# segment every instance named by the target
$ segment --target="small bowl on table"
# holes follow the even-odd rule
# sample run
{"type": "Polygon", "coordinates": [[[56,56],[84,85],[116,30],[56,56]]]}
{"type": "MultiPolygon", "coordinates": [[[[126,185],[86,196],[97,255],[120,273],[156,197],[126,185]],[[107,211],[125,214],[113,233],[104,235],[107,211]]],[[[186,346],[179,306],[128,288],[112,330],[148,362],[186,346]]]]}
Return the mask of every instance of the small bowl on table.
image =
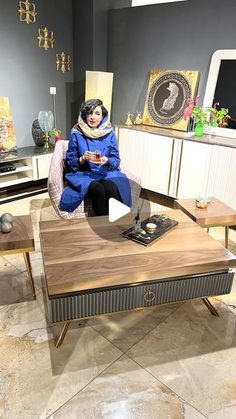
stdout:
{"type": "Polygon", "coordinates": [[[211,201],[208,197],[200,196],[198,197],[197,197],[195,201],[197,209],[198,208],[203,209],[207,208],[211,201]]]}

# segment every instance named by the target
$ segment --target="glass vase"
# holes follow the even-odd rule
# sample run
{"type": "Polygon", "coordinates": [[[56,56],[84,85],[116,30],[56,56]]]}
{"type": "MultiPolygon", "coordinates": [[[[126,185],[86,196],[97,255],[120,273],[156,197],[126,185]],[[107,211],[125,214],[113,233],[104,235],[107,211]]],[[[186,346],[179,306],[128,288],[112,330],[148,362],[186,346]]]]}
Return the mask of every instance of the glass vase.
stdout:
{"type": "Polygon", "coordinates": [[[199,122],[196,122],[195,129],[194,128],[195,133],[195,137],[196,136],[200,137],[203,136],[204,130],[204,123],[200,122],[202,121],[197,121],[199,122]]]}
{"type": "Polygon", "coordinates": [[[53,127],[54,122],[54,118],[52,112],[50,111],[40,111],[38,115],[38,119],[39,125],[44,134],[45,141],[44,148],[48,149],[50,147],[49,143],[50,139],[50,135],[49,134],[53,127]]]}

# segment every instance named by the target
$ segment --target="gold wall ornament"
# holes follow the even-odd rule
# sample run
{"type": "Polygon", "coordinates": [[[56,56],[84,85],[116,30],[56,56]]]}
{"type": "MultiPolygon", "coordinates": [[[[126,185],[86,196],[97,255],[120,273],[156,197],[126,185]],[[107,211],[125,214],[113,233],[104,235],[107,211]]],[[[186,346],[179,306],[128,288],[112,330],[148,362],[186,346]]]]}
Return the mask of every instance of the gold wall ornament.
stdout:
{"type": "Polygon", "coordinates": [[[38,35],[37,39],[39,40],[39,46],[40,48],[44,48],[46,50],[50,48],[53,48],[53,43],[54,45],[55,40],[53,37],[53,31],[49,30],[48,28],[44,27],[44,29],[38,29],[38,35]]]}
{"type": "Polygon", "coordinates": [[[20,15],[20,21],[25,22],[28,24],[33,23],[35,23],[36,19],[35,18],[37,14],[37,13],[35,10],[35,4],[30,2],[29,0],[24,1],[26,2],[20,1],[19,2],[19,7],[18,11],[20,15]]]}
{"type": "Polygon", "coordinates": [[[70,56],[64,52],[63,51],[60,53],[56,54],[56,59],[57,71],[61,71],[63,73],[70,71],[70,67],[71,63],[70,56]]]}

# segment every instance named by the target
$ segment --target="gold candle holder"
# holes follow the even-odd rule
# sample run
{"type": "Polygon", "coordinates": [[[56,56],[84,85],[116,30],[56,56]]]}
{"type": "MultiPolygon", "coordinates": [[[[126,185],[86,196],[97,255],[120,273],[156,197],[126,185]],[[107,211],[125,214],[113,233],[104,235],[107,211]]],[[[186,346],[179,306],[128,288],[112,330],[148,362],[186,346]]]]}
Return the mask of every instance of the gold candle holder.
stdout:
{"type": "Polygon", "coordinates": [[[48,132],[46,132],[44,136],[45,140],[44,148],[47,149],[51,148],[50,147],[50,142],[49,144],[50,138],[50,136],[48,132]]]}
{"type": "Polygon", "coordinates": [[[125,125],[130,126],[134,125],[133,124],[131,119],[131,115],[132,116],[134,115],[130,113],[127,113],[127,117],[125,123],[125,125]]]}
{"type": "Polygon", "coordinates": [[[134,121],[134,125],[138,125],[142,124],[143,119],[141,114],[138,110],[137,113],[137,115],[134,121]]]}

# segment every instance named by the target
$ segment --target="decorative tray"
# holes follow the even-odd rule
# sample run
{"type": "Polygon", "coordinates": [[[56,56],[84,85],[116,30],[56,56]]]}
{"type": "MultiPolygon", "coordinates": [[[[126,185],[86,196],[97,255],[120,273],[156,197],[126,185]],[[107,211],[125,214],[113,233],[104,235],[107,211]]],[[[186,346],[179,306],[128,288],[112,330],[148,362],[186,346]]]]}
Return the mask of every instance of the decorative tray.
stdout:
{"type": "Polygon", "coordinates": [[[143,245],[148,246],[165,235],[168,232],[178,225],[177,221],[164,215],[154,215],[134,225],[134,226],[124,231],[122,234],[125,238],[135,241],[143,245]],[[155,230],[152,233],[151,230],[155,230]]]}

